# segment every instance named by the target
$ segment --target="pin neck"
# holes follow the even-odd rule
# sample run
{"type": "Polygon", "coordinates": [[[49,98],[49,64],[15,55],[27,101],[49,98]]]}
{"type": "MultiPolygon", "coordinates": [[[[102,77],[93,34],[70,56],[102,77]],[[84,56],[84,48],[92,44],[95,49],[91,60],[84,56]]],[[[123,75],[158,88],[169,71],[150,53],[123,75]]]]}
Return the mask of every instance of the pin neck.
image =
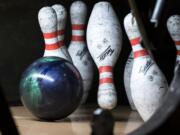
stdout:
{"type": "Polygon", "coordinates": [[[180,57],[180,50],[176,50],[178,51],[176,52],[178,57],[180,57]]]}
{"type": "Polygon", "coordinates": [[[148,54],[148,53],[145,48],[144,49],[140,43],[141,38],[139,37],[136,38],[134,38],[130,40],[131,45],[132,47],[134,59],[137,58],[145,56],[149,55],[148,54]]]}
{"type": "Polygon", "coordinates": [[[180,55],[177,55],[176,60],[178,62],[180,62],[180,55]]]}
{"type": "Polygon", "coordinates": [[[178,41],[174,41],[176,45],[180,45],[180,40],[176,40],[178,41]]]}
{"type": "MultiPolygon", "coordinates": [[[[179,57],[180,59],[180,50],[178,50],[176,51],[177,57],[179,57]]],[[[179,47],[180,47],[180,46],[179,45],[179,47]]]]}
{"type": "Polygon", "coordinates": [[[177,55],[180,56],[180,50],[177,50],[177,55]]]}
{"type": "Polygon", "coordinates": [[[72,24],[72,37],[71,41],[76,42],[84,42],[84,33],[85,25],[83,24],[72,24]]]}
{"type": "Polygon", "coordinates": [[[57,36],[57,32],[56,31],[54,32],[43,33],[44,39],[49,39],[58,37],[57,36]]]}
{"type": "Polygon", "coordinates": [[[140,42],[141,38],[139,37],[135,38],[132,38],[130,41],[131,45],[133,46],[139,44],[140,44],[140,42]]]}
{"type": "Polygon", "coordinates": [[[174,41],[176,46],[177,54],[177,59],[180,60],[180,40],[176,40],[178,41],[174,41]]]}
{"type": "Polygon", "coordinates": [[[50,44],[52,45],[46,44],[45,46],[45,50],[49,50],[47,51],[52,50],[56,50],[60,48],[59,44],[57,43],[53,44],[50,44]]]}
{"type": "Polygon", "coordinates": [[[100,85],[109,83],[112,84],[113,82],[113,72],[112,74],[113,70],[112,66],[102,66],[98,68],[100,76],[99,81],[99,83],[100,85]]]}
{"type": "Polygon", "coordinates": [[[59,46],[60,47],[64,46],[64,36],[65,30],[63,29],[59,30],[57,32],[58,37],[56,38],[58,38],[58,42],[59,46]]]}
{"type": "Polygon", "coordinates": [[[55,50],[59,48],[60,47],[58,43],[57,36],[57,31],[54,32],[44,33],[43,34],[45,42],[45,50],[55,50]]]}

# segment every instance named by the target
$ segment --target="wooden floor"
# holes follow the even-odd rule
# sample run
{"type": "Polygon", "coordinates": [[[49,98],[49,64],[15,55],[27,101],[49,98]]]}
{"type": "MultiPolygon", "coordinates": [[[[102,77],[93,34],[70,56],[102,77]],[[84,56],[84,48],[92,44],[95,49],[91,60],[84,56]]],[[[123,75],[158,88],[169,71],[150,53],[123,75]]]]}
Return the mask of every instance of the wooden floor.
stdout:
{"type": "MultiPolygon", "coordinates": [[[[45,122],[39,121],[34,117],[23,107],[22,106],[18,107],[11,107],[11,110],[17,126],[21,134],[22,135],[55,135],[59,134],[64,135],[90,135],[91,131],[90,125],[90,121],[92,116],[92,114],[96,107],[91,105],[92,106],[88,105],[81,107],[78,109],[72,114],[67,118],[59,121],[53,122],[45,122]]],[[[131,109],[129,108],[120,106],[120,107],[116,109],[113,111],[113,115],[116,121],[114,130],[114,134],[117,135],[123,135],[129,133],[143,124],[143,122],[139,116],[137,112],[129,110],[131,109]]]]}

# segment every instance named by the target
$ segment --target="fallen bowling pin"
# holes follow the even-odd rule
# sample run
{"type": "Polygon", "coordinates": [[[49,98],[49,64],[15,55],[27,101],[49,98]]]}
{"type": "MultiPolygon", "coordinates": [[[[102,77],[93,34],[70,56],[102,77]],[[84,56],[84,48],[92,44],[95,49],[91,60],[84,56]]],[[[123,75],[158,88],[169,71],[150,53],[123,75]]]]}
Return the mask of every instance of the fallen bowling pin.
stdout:
{"type": "Polygon", "coordinates": [[[167,21],[167,28],[170,34],[170,35],[174,42],[176,46],[177,54],[176,59],[176,63],[179,63],[180,61],[180,15],[174,15],[170,17],[169,17],[167,21]]]}
{"type": "Polygon", "coordinates": [[[68,49],[69,53],[72,58],[73,64],[76,66],[80,73],[82,77],[83,83],[83,93],[82,102],[83,104],[86,100],[88,96],[89,90],[90,90],[93,79],[94,70],[93,69],[93,64],[94,64],[88,50],[87,45],[85,39],[85,26],[87,14],[87,8],[85,3],[81,1],[76,1],[74,2],[73,2],[70,8],[70,13],[72,28],[72,37],[71,42],[68,49]]]}
{"type": "Polygon", "coordinates": [[[148,53],[146,49],[142,47],[141,43],[141,38],[135,18],[133,17],[131,13],[130,13],[125,17],[124,22],[124,24],[125,30],[129,39],[130,40],[133,51],[134,62],[133,64],[131,78],[130,82],[130,86],[132,94],[132,97],[136,108],[143,120],[146,121],[153,115],[160,106],[163,99],[165,95],[168,90],[168,85],[166,80],[163,74],[155,62],[148,53]]]}
{"type": "Polygon", "coordinates": [[[54,56],[63,58],[67,59],[65,55],[62,52],[61,47],[58,41],[57,24],[58,24],[57,20],[57,16],[55,11],[52,7],[48,7],[48,6],[40,9],[38,15],[38,19],[41,30],[43,33],[45,43],[45,47],[44,56],[54,56]]]}
{"type": "Polygon", "coordinates": [[[130,106],[132,110],[136,110],[133,99],[132,100],[132,96],[130,86],[130,80],[132,71],[133,61],[134,61],[132,52],[131,52],[126,63],[124,71],[124,84],[126,93],[130,106]]]}
{"type": "Polygon", "coordinates": [[[119,56],[121,50],[122,44],[122,32],[120,24],[111,4],[108,2],[100,2],[96,4],[95,4],[93,8],[92,12],[90,16],[87,28],[87,43],[90,53],[98,68],[99,72],[99,78],[98,99],[98,103],[101,108],[108,109],[112,109],[116,106],[117,102],[117,98],[116,91],[113,81],[113,68],[119,56]]]}

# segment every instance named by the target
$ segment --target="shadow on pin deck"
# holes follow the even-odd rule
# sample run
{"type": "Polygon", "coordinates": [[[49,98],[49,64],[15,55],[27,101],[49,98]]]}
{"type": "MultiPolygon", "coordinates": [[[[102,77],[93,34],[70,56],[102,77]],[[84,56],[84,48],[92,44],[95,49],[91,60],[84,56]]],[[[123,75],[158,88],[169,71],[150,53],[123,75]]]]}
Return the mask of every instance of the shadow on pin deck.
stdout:
{"type": "MultiPolygon", "coordinates": [[[[80,106],[77,110],[67,117],[63,119],[55,121],[42,121],[35,117],[25,109],[22,105],[19,93],[19,85],[21,76],[27,67],[39,58],[43,56],[44,50],[44,45],[43,36],[40,29],[37,16],[39,9],[45,6],[50,6],[57,3],[63,5],[67,11],[67,19],[65,31],[65,44],[68,48],[71,40],[71,26],[69,10],[70,10],[70,6],[73,1],[69,0],[51,0],[39,1],[33,0],[29,1],[21,0],[17,1],[13,0],[4,1],[6,0],[0,2],[0,15],[1,19],[0,24],[0,80],[1,87],[0,100],[0,134],[5,135],[35,135],[39,134],[48,135],[55,135],[59,134],[68,135],[87,135],[85,134],[101,135],[112,134],[108,132],[109,127],[109,123],[114,121],[113,130],[113,134],[122,135],[126,134],[135,135],[142,135],[151,134],[149,135],[171,134],[180,133],[178,126],[180,123],[180,100],[180,95],[179,76],[179,64],[175,64],[177,65],[175,72],[174,69],[176,54],[176,50],[175,45],[168,32],[166,25],[167,20],[171,15],[180,14],[180,6],[178,0],[170,1],[166,1],[159,23],[157,28],[154,28],[149,19],[154,9],[155,1],[147,0],[148,1],[135,0],[141,13],[141,16],[145,26],[148,37],[155,48],[152,51],[157,64],[167,79],[170,89],[164,100],[162,105],[151,118],[148,122],[144,122],[136,111],[132,111],[129,105],[124,86],[123,77],[125,64],[131,51],[131,47],[123,26],[123,22],[124,18],[130,11],[129,5],[127,0],[108,0],[112,5],[121,25],[122,31],[122,49],[119,57],[114,69],[114,82],[117,90],[118,104],[116,108],[107,112],[112,114],[112,120],[105,114],[95,117],[95,111],[98,107],[97,100],[98,81],[99,81],[98,71],[94,65],[94,76],[92,85],[86,103],[80,106]],[[11,116],[9,111],[11,111],[11,116]]],[[[86,0],[85,2],[87,6],[88,19],[95,3],[99,2],[99,0],[86,0]]],[[[101,115],[101,111],[97,112],[96,113],[101,115]]]]}

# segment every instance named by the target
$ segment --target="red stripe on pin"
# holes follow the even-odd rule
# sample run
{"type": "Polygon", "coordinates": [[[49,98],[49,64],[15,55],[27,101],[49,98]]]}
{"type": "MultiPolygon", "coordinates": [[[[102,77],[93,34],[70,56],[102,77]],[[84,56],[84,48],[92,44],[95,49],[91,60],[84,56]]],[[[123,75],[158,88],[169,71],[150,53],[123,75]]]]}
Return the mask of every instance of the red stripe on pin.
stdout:
{"type": "Polygon", "coordinates": [[[43,33],[44,38],[47,39],[52,38],[56,38],[57,36],[57,32],[53,32],[49,33],[43,33]]]}
{"type": "Polygon", "coordinates": [[[177,50],[177,55],[180,55],[180,50],[177,50]]]}
{"type": "Polygon", "coordinates": [[[58,33],[56,34],[60,35],[64,35],[65,31],[64,30],[60,30],[56,32],[58,33]]]}
{"type": "Polygon", "coordinates": [[[137,38],[131,39],[130,42],[132,46],[140,43],[140,39],[142,38],[139,37],[137,38]]]}
{"type": "Polygon", "coordinates": [[[148,52],[145,50],[141,50],[139,51],[133,52],[134,58],[138,58],[139,57],[148,55],[148,52]]]}
{"type": "Polygon", "coordinates": [[[84,41],[84,36],[77,36],[73,35],[72,37],[72,41],[84,41]]]}
{"type": "Polygon", "coordinates": [[[175,41],[175,44],[179,46],[180,46],[180,41],[175,41]]]}
{"type": "Polygon", "coordinates": [[[99,73],[108,72],[112,72],[113,70],[112,66],[102,66],[98,68],[99,72],[99,73]]]}
{"type": "Polygon", "coordinates": [[[55,50],[59,48],[59,44],[57,43],[53,44],[46,44],[45,46],[45,50],[55,50]]]}
{"type": "Polygon", "coordinates": [[[99,80],[99,84],[109,83],[113,83],[113,79],[111,78],[103,78],[99,80]]]}
{"type": "Polygon", "coordinates": [[[85,25],[83,24],[73,24],[72,26],[72,30],[83,30],[85,27],[85,25]]]}

